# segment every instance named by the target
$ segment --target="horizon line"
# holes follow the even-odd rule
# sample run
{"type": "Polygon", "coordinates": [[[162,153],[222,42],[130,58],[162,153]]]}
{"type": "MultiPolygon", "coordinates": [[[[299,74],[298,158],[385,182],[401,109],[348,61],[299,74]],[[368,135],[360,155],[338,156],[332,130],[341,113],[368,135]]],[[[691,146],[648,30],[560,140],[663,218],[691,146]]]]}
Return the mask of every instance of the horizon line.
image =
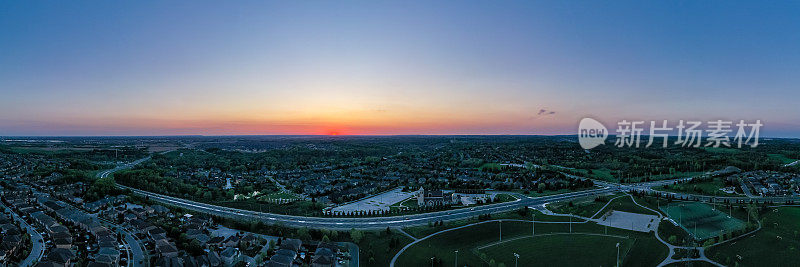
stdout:
{"type": "MultiPolygon", "coordinates": [[[[313,137],[371,137],[414,136],[547,136],[551,137],[562,136],[577,136],[576,132],[569,134],[338,134],[334,135],[328,134],[249,134],[207,135],[198,134],[172,135],[0,135],[0,138],[19,138],[26,137],[43,138],[47,137],[56,138],[96,137],[183,137],[257,137],[261,136],[265,137],[272,136],[277,137],[281,136],[288,137],[300,137],[304,136],[313,137]]],[[[768,138],[769,139],[800,139],[798,136],[789,137],[773,136],[759,136],[760,139],[768,138]]],[[[668,135],[669,138],[677,137],[677,135],[668,135]]],[[[616,134],[609,134],[608,137],[616,136],[616,134]]],[[[648,134],[643,134],[639,136],[651,136],[648,134]]],[[[706,135],[700,138],[707,138],[706,135]]]]}

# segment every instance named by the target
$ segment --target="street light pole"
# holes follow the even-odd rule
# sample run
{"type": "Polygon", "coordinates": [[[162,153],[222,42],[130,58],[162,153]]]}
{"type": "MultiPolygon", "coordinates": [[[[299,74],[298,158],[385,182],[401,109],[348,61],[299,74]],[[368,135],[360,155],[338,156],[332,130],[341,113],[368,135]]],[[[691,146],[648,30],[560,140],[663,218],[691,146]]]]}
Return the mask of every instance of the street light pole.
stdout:
{"type": "Polygon", "coordinates": [[[617,249],[617,253],[618,251],[616,261],[616,266],[619,267],[619,256],[620,250],[619,246],[620,248],[620,243],[617,243],[616,245],[617,249]]]}
{"type": "Polygon", "coordinates": [[[500,219],[499,224],[499,241],[502,241],[502,222],[500,219]]]}
{"type": "Polygon", "coordinates": [[[535,214],[532,214],[532,236],[535,236],[535,214]]]}
{"type": "Polygon", "coordinates": [[[515,253],[513,253],[513,254],[515,258],[515,267],[519,266],[518,265],[518,260],[520,256],[519,254],[515,253]]]}
{"type": "Polygon", "coordinates": [[[459,266],[458,265],[458,252],[460,251],[456,250],[455,251],[455,267],[459,266]]]}

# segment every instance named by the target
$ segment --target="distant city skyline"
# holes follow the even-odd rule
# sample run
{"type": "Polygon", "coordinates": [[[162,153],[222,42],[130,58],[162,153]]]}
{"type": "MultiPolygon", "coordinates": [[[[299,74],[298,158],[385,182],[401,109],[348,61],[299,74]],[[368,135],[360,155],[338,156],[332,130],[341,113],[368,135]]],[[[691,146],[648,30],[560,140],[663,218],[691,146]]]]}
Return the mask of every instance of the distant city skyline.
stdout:
{"type": "Polygon", "coordinates": [[[800,137],[800,67],[800,2],[726,2],[674,1],[662,2],[528,1],[524,2],[424,1],[282,2],[248,1],[224,3],[210,1],[164,2],[152,1],[71,3],[67,2],[3,1],[0,7],[0,136],[108,136],[219,135],[326,135],[575,134],[581,117],[597,118],[612,130],[618,120],[762,120],[762,137],[800,137]]]}

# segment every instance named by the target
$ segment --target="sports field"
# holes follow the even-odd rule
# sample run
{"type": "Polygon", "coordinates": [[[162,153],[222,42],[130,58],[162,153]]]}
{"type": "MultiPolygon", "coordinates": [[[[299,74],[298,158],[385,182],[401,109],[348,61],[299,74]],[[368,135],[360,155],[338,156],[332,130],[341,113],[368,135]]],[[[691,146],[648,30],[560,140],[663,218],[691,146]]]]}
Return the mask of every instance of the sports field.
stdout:
{"type": "Polygon", "coordinates": [[[532,223],[522,221],[508,221],[502,223],[502,232],[504,243],[496,244],[499,240],[499,222],[488,222],[437,234],[410,247],[398,257],[395,266],[427,266],[431,264],[431,258],[441,259],[442,266],[453,266],[455,262],[455,251],[458,250],[458,266],[486,266],[493,259],[498,266],[501,261],[506,266],[513,266],[513,253],[520,254],[519,266],[613,266],[616,255],[616,243],[621,242],[620,260],[623,266],[655,266],[668,255],[667,247],[654,238],[652,233],[643,233],[614,228],[607,228],[594,223],[573,223],[571,234],[569,223],[537,223],[535,227],[536,237],[531,237],[532,223]],[[625,237],[598,236],[605,233],[609,235],[625,237]]]}
{"type": "Polygon", "coordinates": [[[497,263],[503,263],[507,266],[514,266],[515,260],[514,253],[520,255],[518,262],[520,266],[615,266],[617,254],[616,244],[620,242],[620,259],[624,259],[635,240],[631,238],[581,234],[556,234],[523,238],[479,249],[478,250],[479,255],[483,255],[487,261],[493,260],[497,263]]]}
{"type": "Polygon", "coordinates": [[[691,202],[682,202],[678,203],[672,203],[666,206],[662,206],[661,210],[665,212],[671,219],[679,223],[681,227],[691,234],[696,240],[703,240],[713,237],[718,236],[723,232],[728,233],[734,230],[742,229],[746,226],[743,221],[729,216],[721,211],[713,209],[712,206],[703,203],[691,202]]]}

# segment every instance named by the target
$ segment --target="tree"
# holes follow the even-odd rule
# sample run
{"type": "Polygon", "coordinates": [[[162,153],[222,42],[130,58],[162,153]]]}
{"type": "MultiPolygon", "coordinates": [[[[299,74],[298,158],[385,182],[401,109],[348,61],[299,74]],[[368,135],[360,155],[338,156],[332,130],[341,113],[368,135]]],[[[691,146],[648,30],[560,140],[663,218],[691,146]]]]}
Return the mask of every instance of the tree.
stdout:
{"type": "Polygon", "coordinates": [[[355,242],[353,243],[360,243],[363,238],[363,234],[361,231],[353,229],[351,229],[350,234],[351,239],[355,242]]]}
{"type": "Polygon", "coordinates": [[[306,227],[304,227],[297,230],[297,234],[300,240],[309,240],[310,238],[309,229],[306,227]]]}
{"type": "Polygon", "coordinates": [[[322,242],[327,243],[331,242],[330,238],[326,235],[325,234],[322,238],[322,242]]]}
{"type": "Polygon", "coordinates": [[[669,236],[668,240],[670,244],[676,244],[677,240],[677,237],[673,235],[669,236]]]}

